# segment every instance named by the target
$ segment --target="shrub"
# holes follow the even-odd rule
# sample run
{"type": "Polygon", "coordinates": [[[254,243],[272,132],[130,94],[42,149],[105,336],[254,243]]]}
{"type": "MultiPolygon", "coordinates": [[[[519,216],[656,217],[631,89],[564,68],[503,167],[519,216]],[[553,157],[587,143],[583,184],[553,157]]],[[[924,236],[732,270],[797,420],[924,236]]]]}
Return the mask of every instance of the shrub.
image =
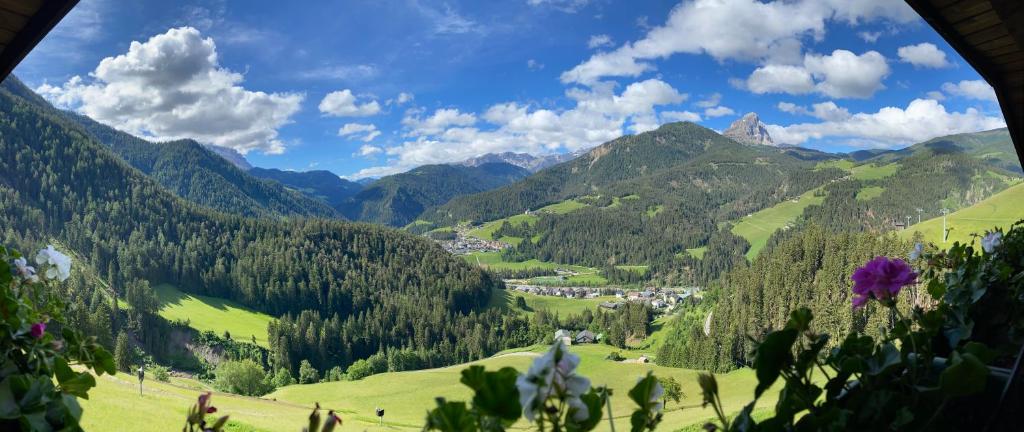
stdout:
{"type": "Polygon", "coordinates": [[[290,373],[286,368],[280,368],[273,377],[272,381],[272,385],[277,388],[278,388],[294,384],[295,380],[290,373]]]}
{"type": "Polygon", "coordinates": [[[132,372],[132,366],[136,363],[134,347],[131,346],[127,335],[122,329],[118,335],[115,344],[114,357],[117,369],[123,372],[132,372]]]}
{"type": "Polygon", "coordinates": [[[311,365],[309,361],[304,359],[300,362],[299,373],[299,383],[304,384],[315,383],[319,381],[319,371],[311,365]]]}
{"type": "Polygon", "coordinates": [[[328,371],[327,378],[328,381],[341,381],[345,379],[345,375],[343,371],[340,366],[335,366],[328,371]]]}
{"type": "Polygon", "coordinates": [[[31,430],[59,430],[80,431],[79,420],[83,412],[76,398],[87,398],[89,390],[97,384],[93,375],[114,374],[116,370],[113,357],[97,343],[95,337],[85,337],[78,331],[64,324],[65,306],[58,285],[70,275],[71,260],[50,246],[36,254],[32,263],[16,251],[0,247],[0,310],[3,318],[0,322],[0,365],[0,431],[31,430]],[[84,365],[84,370],[71,369],[71,364],[84,365]]]}
{"type": "Polygon", "coordinates": [[[624,358],[618,351],[614,351],[610,353],[609,353],[607,357],[606,358],[607,360],[616,361],[621,361],[625,360],[625,356],[624,358]]]}
{"type": "Polygon", "coordinates": [[[265,374],[261,366],[253,360],[247,359],[237,361],[224,361],[217,368],[215,372],[216,378],[214,382],[214,387],[222,391],[249,396],[257,396],[265,394],[271,390],[264,382],[265,374]]]}
{"type": "Polygon", "coordinates": [[[358,380],[374,374],[373,370],[369,362],[364,359],[360,359],[351,364],[346,371],[346,375],[349,380],[358,380]]]}
{"type": "Polygon", "coordinates": [[[166,382],[170,382],[170,371],[168,367],[157,365],[152,365],[147,369],[157,381],[166,382]]]}

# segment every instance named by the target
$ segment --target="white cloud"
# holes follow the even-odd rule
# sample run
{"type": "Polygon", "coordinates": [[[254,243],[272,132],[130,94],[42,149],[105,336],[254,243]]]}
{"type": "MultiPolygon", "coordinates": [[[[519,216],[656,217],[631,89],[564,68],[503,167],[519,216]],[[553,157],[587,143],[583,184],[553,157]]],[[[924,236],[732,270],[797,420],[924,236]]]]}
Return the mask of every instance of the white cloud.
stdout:
{"type": "Polygon", "coordinates": [[[718,117],[730,115],[734,115],[735,111],[730,108],[723,106],[719,106],[717,107],[709,108],[704,111],[705,116],[710,117],[718,117]]]}
{"type": "Polygon", "coordinates": [[[885,19],[903,22],[918,18],[906,4],[889,0],[874,0],[851,2],[847,0],[804,0],[787,2],[779,1],[766,3],[756,0],[691,0],[682,2],[671,11],[665,24],[651,29],[643,39],[623,45],[614,51],[598,53],[561,75],[562,82],[590,84],[604,77],[617,76],[635,77],[654,68],[650,61],[680,53],[707,54],[720,61],[731,60],[758,62],[771,58],[780,63],[782,58],[798,60],[802,40],[809,37],[819,41],[824,37],[827,21],[833,19],[853,23],[878,19],[885,19]]]}
{"type": "Polygon", "coordinates": [[[272,154],[285,151],[285,145],[278,137],[278,131],[299,109],[304,96],[296,93],[267,93],[249,90],[241,86],[243,76],[220,66],[214,41],[201,35],[194,27],[173,28],[144,42],[133,41],[125,54],[103,59],[87,80],[76,76],[59,87],[44,84],[36,90],[57,106],[73,109],[94,119],[130,133],[158,140],[192,138],[202,142],[232,148],[244,154],[255,149],[272,154]]]}
{"type": "Polygon", "coordinates": [[[424,118],[408,113],[402,120],[402,124],[410,129],[410,136],[429,135],[437,134],[452,126],[470,126],[477,122],[476,116],[471,113],[463,113],[456,109],[446,109],[437,109],[431,116],[424,118]]]}
{"type": "Polygon", "coordinates": [[[381,133],[374,124],[348,123],[338,130],[338,135],[344,137],[352,136],[354,138],[358,138],[365,142],[369,142],[371,141],[381,134],[381,133]]]}
{"type": "Polygon", "coordinates": [[[803,66],[770,64],[757,68],[744,84],[747,89],[757,94],[772,93],[807,94],[813,91],[834,98],[868,98],[877,91],[883,89],[882,80],[889,75],[890,69],[885,58],[875,50],[859,55],[840,49],[829,55],[805,54],[803,66]]]}
{"type": "Polygon", "coordinates": [[[935,45],[930,43],[921,43],[921,44],[905,46],[898,48],[897,53],[902,62],[909,63],[916,67],[935,68],[944,68],[952,65],[947,61],[946,54],[935,45]]]}
{"type": "Polygon", "coordinates": [[[823,120],[834,121],[838,121],[846,119],[850,117],[850,113],[847,109],[840,107],[831,100],[826,102],[813,104],[811,109],[807,109],[806,107],[787,102],[780,102],[777,106],[779,110],[785,112],[797,115],[805,115],[814,117],[823,120]]]}
{"type": "Polygon", "coordinates": [[[411,102],[415,98],[414,94],[406,92],[400,92],[396,99],[397,104],[402,105],[406,103],[411,102]]]}
{"type": "Polygon", "coordinates": [[[868,43],[875,43],[879,39],[882,34],[881,32],[862,31],[857,33],[858,37],[864,41],[868,43]]]}
{"type": "Polygon", "coordinates": [[[610,36],[606,34],[601,34],[597,35],[593,35],[589,38],[588,43],[588,48],[593,49],[613,45],[613,42],[610,36]]]}
{"type": "Polygon", "coordinates": [[[383,153],[383,149],[379,147],[366,144],[368,145],[362,145],[359,150],[358,155],[365,157],[369,157],[378,154],[383,153]]]}
{"type": "Polygon", "coordinates": [[[963,80],[958,83],[946,82],[941,87],[946,94],[971,99],[996,102],[997,98],[993,89],[988,83],[983,80],[963,80]]]}
{"type": "Polygon", "coordinates": [[[717,106],[721,103],[722,96],[720,93],[715,92],[707,96],[708,97],[695,103],[696,106],[703,108],[709,108],[717,106]]]}
{"type": "Polygon", "coordinates": [[[358,65],[327,65],[297,72],[297,76],[302,79],[356,80],[360,80],[372,78],[379,74],[378,68],[373,65],[360,64],[358,65]]]}
{"type": "Polygon", "coordinates": [[[373,100],[359,104],[355,95],[348,89],[343,89],[329,93],[322,99],[318,107],[319,111],[325,115],[339,117],[358,117],[371,116],[379,113],[381,109],[379,103],[373,100]]]}
{"type": "Polygon", "coordinates": [[[891,148],[923,141],[939,136],[993,129],[1005,126],[1003,118],[987,116],[972,108],[962,112],[947,112],[945,108],[935,100],[925,99],[915,99],[904,109],[897,107],[885,107],[874,113],[856,113],[840,119],[826,121],[819,123],[803,123],[786,126],[767,125],[769,132],[776,142],[788,144],[802,144],[811,139],[832,138],[844,138],[862,147],[891,148]]]}
{"type": "MultiPolygon", "coordinates": [[[[365,169],[351,176],[355,178],[378,176],[404,171],[419,165],[452,162],[487,153],[508,151],[544,154],[565,150],[572,151],[590,147],[622,136],[625,127],[633,133],[658,127],[656,107],[682,103],[688,97],[663,81],[652,79],[630,84],[620,93],[615,93],[613,84],[602,83],[588,89],[574,88],[568,90],[565,95],[576,103],[573,108],[564,110],[536,109],[513,102],[495,104],[478,116],[453,109],[441,109],[424,118],[422,112],[410,111],[402,122],[409,131],[406,135],[409,139],[401,144],[384,149],[388,161],[383,165],[365,169]]],[[[677,115],[671,112],[662,114],[662,120],[670,120],[677,115]]]]}
{"type": "Polygon", "coordinates": [[[545,65],[541,63],[534,59],[528,59],[527,62],[527,68],[531,70],[539,70],[543,69],[545,65]]]}
{"type": "Polygon", "coordinates": [[[928,99],[932,99],[938,101],[942,101],[946,99],[945,95],[942,92],[938,91],[930,91],[925,94],[928,99]]]}
{"type": "Polygon", "coordinates": [[[568,13],[576,13],[587,5],[590,0],[527,0],[527,4],[531,6],[545,6],[568,13]]]}
{"type": "Polygon", "coordinates": [[[756,94],[774,93],[805,94],[814,91],[814,82],[810,72],[801,66],[769,64],[755,69],[745,83],[745,87],[756,94]]]}
{"type": "Polygon", "coordinates": [[[700,122],[702,119],[698,113],[687,111],[662,111],[660,115],[663,122],[679,122],[683,121],[694,122],[700,122]]]}

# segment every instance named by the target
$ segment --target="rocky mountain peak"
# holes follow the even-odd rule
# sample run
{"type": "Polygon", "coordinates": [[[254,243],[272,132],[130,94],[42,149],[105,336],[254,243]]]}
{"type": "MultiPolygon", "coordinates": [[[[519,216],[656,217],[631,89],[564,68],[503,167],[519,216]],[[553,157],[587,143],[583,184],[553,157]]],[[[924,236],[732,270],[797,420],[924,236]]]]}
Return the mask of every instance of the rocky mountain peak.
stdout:
{"type": "Polygon", "coordinates": [[[734,140],[745,144],[774,146],[775,144],[770,136],[764,123],[762,123],[756,113],[750,112],[731,124],[723,133],[723,135],[734,140]]]}

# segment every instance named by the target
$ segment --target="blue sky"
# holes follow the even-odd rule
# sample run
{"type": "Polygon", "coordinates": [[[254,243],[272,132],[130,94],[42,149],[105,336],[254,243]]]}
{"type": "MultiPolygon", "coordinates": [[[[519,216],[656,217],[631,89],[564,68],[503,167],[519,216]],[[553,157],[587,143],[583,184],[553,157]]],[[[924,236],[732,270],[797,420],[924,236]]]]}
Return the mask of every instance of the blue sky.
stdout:
{"type": "Polygon", "coordinates": [[[494,151],[553,153],[585,149],[624,134],[646,131],[670,121],[689,120],[720,131],[747,112],[757,112],[777,142],[834,151],[900,147],[941,135],[1002,127],[1003,121],[991,90],[959,56],[900,0],[758,2],[754,0],[705,0],[621,2],[594,0],[422,1],[353,1],[319,2],[224,1],[190,2],[83,0],[14,72],[57,106],[75,110],[123,130],[154,139],[191,138],[240,150],[256,166],[298,170],[325,169],[347,177],[380,176],[428,163],[452,162],[494,151]]]}

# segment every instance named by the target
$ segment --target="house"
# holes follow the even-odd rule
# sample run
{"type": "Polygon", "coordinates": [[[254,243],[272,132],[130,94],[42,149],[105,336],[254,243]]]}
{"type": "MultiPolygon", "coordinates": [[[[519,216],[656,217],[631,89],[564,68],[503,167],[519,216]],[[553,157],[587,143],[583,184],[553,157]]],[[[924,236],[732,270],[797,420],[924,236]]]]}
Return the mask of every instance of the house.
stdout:
{"type": "Polygon", "coordinates": [[[610,310],[617,310],[619,307],[621,303],[609,302],[603,302],[599,304],[599,308],[602,308],[610,310]]]}
{"type": "Polygon", "coordinates": [[[571,332],[564,329],[560,329],[555,332],[554,339],[556,341],[562,340],[563,344],[567,346],[572,345],[572,341],[573,341],[571,332]]]}
{"type": "Polygon", "coordinates": [[[637,360],[638,363],[649,363],[650,360],[649,359],[646,355],[641,355],[637,360]]]}
{"type": "Polygon", "coordinates": [[[578,344],[585,343],[595,343],[597,339],[595,334],[588,330],[584,330],[576,334],[574,342],[578,344]]]}

